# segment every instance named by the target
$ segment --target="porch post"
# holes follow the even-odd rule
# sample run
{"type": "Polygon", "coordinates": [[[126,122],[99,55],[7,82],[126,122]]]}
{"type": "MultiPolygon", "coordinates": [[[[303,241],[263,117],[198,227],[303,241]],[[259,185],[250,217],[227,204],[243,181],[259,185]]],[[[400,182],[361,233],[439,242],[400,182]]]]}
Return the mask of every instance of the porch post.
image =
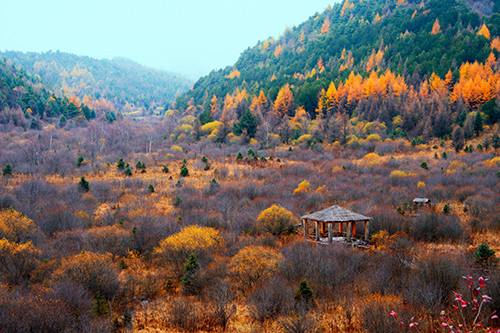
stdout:
{"type": "Polygon", "coordinates": [[[368,220],[366,221],[365,222],[365,241],[368,241],[369,237],[369,223],[370,221],[368,220]]]}
{"type": "Polygon", "coordinates": [[[351,240],[352,234],[352,222],[347,222],[347,228],[348,226],[347,235],[347,239],[350,240],[351,240]]]}
{"type": "Polygon", "coordinates": [[[303,230],[304,236],[307,240],[307,220],[305,219],[303,219],[303,230]]]}
{"type": "Polygon", "coordinates": [[[356,221],[352,222],[353,227],[352,228],[352,237],[355,237],[356,233],[356,222],[354,222],[356,221]]]}
{"type": "Polygon", "coordinates": [[[330,244],[332,243],[333,233],[333,228],[332,223],[328,223],[328,240],[330,244]]]}
{"type": "Polygon", "coordinates": [[[319,222],[315,221],[315,237],[316,241],[319,241],[320,237],[319,232],[319,228],[318,223],[319,222]]]}

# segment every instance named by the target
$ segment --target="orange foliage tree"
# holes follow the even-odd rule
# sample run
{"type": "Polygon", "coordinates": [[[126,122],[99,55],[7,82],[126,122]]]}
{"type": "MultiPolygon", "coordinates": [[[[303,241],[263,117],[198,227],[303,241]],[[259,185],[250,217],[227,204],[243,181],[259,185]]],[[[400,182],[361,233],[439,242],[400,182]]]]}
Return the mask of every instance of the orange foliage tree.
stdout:
{"type": "Polygon", "coordinates": [[[41,231],[37,225],[33,221],[22,214],[13,210],[2,210],[0,213],[0,239],[4,238],[12,242],[20,243],[24,243],[28,241],[33,241],[43,236],[41,231]]]}
{"type": "Polygon", "coordinates": [[[435,35],[441,33],[441,29],[440,24],[438,19],[436,17],[436,19],[433,25],[432,29],[431,34],[435,35]]]}
{"type": "Polygon", "coordinates": [[[330,29],[331,23],[328,16],[327,16],[321,27],[321,33],[323,34],[327,33],[330,29]]]}
{"type": "Polygon", "coordinates": [[[32,272],[38,267],[39,263],[38,259],[42,253],[30,242],[19,244],[15,242],[11,242],[4,238],[0,240],[0,272],[5,282],[15,284],[19,283],[23,280],[29,278],[32,272]]]}
{"type": "Polygon", "coordinates": [[[231,259],[230,266],[230,272],[234,279],[235,284],[244,292],[247,291],[262,280],[270,278],[272,274],[278,270],[279,264],[283,261],[283,256],[275,250],[261,246],[248,245],[242,249],[231,259]]]}
{"type": "Polygon", "coordinates": [[[289,116],[294,107],[294,100],[292,92],[291,92],[289,84],[287,84],[281,88],[279,92],[275,101],[274,107],[276,114],[281,118],[285,116],[289,116]]]}

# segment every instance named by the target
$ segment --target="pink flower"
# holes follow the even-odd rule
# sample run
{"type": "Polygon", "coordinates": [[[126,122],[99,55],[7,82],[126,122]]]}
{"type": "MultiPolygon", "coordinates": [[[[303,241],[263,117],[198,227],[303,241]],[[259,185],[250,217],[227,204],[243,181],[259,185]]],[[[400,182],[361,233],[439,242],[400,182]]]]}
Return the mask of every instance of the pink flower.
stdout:
{"type": "Polygon", "coordinates": [[[492,300],[492,298],[486,295],[484,295],[482,296],[483,300],[483,301],[488,302],[492,300]]]}
{"type": "Polygon", "coordinates": [[[389,315],[394,317],[395,318],[396,318],[398,314],[394,311],[391,311],[389,315]]]}
{"type": "Polygon", "coordinates": [[[492,316],[491,319],[498,319],[498,316],[496,314],[492,316]]]}
{"type": "Polygon", "coordinates": [[[443,327],[447,327],[448,325],[448,324],[444,322],[441,324],[443,327]]]}
{"type": "Polygon", "coordinates": [[[410,329],[411,327],[415,327],[419,325],[417,322],[413,322],[409,324],[410,329]]]}

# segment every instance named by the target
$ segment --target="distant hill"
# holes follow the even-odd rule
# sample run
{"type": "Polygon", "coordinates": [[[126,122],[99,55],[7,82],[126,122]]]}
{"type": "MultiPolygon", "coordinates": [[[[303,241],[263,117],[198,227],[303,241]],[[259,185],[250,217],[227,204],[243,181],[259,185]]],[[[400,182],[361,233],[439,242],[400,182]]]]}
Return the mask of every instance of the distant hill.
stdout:
{"type": "MultiPolygon", "coordinates": [[[[202,125],[212,119],[221,120],[224,109],[234,124],[240,120],[246,109],[250,109],[258,119],[257,108],[264,109],[263,115],[271,111],[278,117],[285,115],[293,117],[300,108],[310,120],[320,116],[327,121],[338,112],[360,120],[383,122],[386,133],[440,136],[450,135],[456,124],[462,125],[471,112],[487,104],[483,119],[494,124],[498,119],[498,107],[495,100],[500,90],[498,83],[498,60],[500,49],[500,7],[493,1],[453,0],[345,0],[340,3],[310,17],[306,22],[289,29],[277,40],[270,38],[243,52],[235,64],[201,78],[194,85],[192,90],[176,99],[176,110],[198,116],[202,125]],[[484,91],[469,91],[472,87],[484,82],[484,91]],[[282,104],[289,91],[288,102],[282,104]],[[265,103],[259,107],[258,98],[265,103]],[[471,83],[477,74],[476,83],[471,83]]],[[[280,124],[267,119],[272,131],[280,132],[281,138],[289,135],[276,128],[280,124]]],[[[295,136],[313,131],[302,128],[291,132],[295,136]]],[[[322,131],[329,131],[327,125],[322,131]]]]}
{"type": "Polygon", "coordinates": [[[39,78],[28,74],[25,70],[13,65],[11,61],[0,60],[0,126],[11,126],[38,129],[41,125],[40,119],[56,119],[60,126],[64,126],[67,120],[75,118],[82,120],[95,118],[95,112],[87,105],[82,104],[74,98],[69,98],[65,96],[59,97],[48,92],[39,81],[39,78]]]}
{"type": "MultiPolygon", "coordinates": [[[[41,82],[49,89],[59,95],[77,96],[82,101],[87,94],[87,103],[89,104],[103,98],[105,103],[110,104],[116,108],[130,105],[138,107],[163,106],[170,104],[175,98],[177,94],[181,94],[190,88],[192,83],[181,75],[153,69],[145,67],[125,58],[117,58],[110,60],[99,60],[88,57],[59,52],[35,53],[31,52],[27,53],[9,51],[0,53],[0,58],[5,58],[24,68],[27,72],[38,76],[41,82]]],[[[99,105],[95,108],[99,111],[99,105]]]]}

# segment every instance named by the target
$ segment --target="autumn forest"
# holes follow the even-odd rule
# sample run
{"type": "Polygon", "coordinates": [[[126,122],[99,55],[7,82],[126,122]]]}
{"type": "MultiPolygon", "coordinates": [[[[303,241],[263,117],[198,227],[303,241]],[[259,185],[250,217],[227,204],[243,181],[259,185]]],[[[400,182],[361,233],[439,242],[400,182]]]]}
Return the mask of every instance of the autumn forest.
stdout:
{"type": "Polygon", "coordinates": [[[500,300],[500,155],[500,5],[494,0],[343,0],[311,16],[308,20],[243,51],[236,62],[192,82],[181,75],[149,68],[127,59],[98,60],[62,52],[0,52],[0,332],[500,332],[500,300]],[[302,217],[335,205],[370,218],[366,241],[362,222],[354,223],[353,238],[336,231],[331,244],[324,226],[305,236],[302,217]]]}

